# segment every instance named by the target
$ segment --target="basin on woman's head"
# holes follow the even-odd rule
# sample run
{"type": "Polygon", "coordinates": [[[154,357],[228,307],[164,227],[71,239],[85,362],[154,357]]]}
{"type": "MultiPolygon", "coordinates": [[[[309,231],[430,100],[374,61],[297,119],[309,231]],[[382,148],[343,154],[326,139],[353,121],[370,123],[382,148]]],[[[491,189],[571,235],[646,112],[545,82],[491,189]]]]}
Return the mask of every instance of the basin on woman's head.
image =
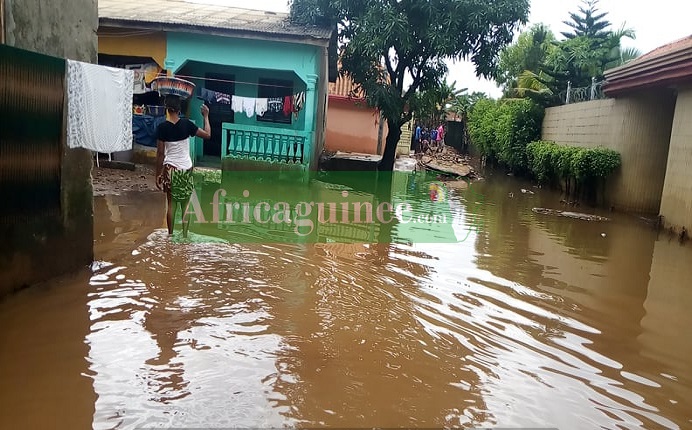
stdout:
{"type": "Polygon", "coordinates": [[[160,95],[165,96],[171,95],[180,97],[182,99],[186,99],[191,97],[195,88],[195,84],[191,82],[179,78],[162,76],[154,79],[151,85],[152,90],[158,91],[160,95]]]}

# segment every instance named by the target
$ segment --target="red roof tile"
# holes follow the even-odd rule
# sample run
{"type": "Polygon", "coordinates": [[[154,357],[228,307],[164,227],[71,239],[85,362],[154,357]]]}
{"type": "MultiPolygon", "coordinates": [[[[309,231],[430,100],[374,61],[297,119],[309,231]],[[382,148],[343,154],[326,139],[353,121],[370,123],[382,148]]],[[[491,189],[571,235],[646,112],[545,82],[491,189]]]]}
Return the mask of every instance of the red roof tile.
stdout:
{"type": "Polygon", "coordinates": [[[645,61],[658,57],[687,48],[692,47],[692,35],[690,35],[659,47],[649,52],[642,55],[631,62],[629,64],[639,63],[645,61]]]}

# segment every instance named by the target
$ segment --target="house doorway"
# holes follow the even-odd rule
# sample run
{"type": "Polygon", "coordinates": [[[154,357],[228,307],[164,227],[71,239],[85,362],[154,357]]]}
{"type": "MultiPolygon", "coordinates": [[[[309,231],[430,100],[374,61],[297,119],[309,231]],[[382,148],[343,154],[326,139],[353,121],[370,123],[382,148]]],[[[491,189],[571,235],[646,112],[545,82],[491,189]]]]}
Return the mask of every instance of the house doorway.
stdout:
{"type": "MultiPolygon", "coordinates": [[[[209,120],[211,128],[211,139],[206,142],[203,146],[203,157],[217,158],[221,158],[222,134],[222,123],[234,123],[234,113],[230,104],[225,104],[213,103],[209,105],[209,120]]],[[[206,79],[205,84],[206,89],[227,94],[232,96],[235,92],[234,75],[215,73],[208,73],[204,75],[206,79]]]]}

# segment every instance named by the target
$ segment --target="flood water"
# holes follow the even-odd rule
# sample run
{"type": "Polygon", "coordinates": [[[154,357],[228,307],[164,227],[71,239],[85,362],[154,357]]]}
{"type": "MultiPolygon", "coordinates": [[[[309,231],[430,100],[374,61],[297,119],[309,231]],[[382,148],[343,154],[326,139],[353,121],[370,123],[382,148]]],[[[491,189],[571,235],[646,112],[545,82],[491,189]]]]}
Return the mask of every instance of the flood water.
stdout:
{"type": "MultiPolygon", "coordinates": [[[[0,428],[111,429],[186,427],[463,427],[553,427],[561,429],[692,428],[692,247],[655,231],[632,216],[611,213],[612,222],[590,222],[533,213],[531,207],[562,208],[556,195],[498,174],[471,186],[484,200],[476,213],[457,213],[459,226],[482,220],[482,227],[460,243],[364,244],[172,243],[164,229],[163,195],[148,193],[95,197],[95,264],[80,273],[20,292],[0,302],[0,428]]],[[[460,208],[471,203],[470,190],[460,189],[449,197],[460,208]]]]}

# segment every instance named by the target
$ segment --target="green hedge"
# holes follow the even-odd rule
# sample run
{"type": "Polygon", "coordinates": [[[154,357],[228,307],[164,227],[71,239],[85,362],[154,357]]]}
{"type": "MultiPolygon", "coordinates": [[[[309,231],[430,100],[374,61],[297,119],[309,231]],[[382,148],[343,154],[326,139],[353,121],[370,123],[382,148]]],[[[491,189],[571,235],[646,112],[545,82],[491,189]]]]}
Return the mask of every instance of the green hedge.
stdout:
{"type": "Polygon", "coordinates": [[[509,99],[496,101],[488,99],[482,99],[476,103],[470,113],[468,122],[469,132],[473,144],[477,146],[481,154],[488,159],[495,161],[516,173],[526,172],[528,168],[526,149],[527,144],[540,138],[544,109],[529,99],[509,99]]]}
{"type": "Polygon", "coordinates": [[[528,168],[535,178],[540,182],[546,184],[554,184],[560,181],[565,181],[568,194],[572,184],[576,193],[584,187],[583,191],[593,193],[599,184],[603,185],[605,181],[621,164],[621,158],[619,153],[613,150],[601,147],[591,148],[585,148],[561,145],[548,141],[536,141],[528,144],[526,148],[528,168]]]}

